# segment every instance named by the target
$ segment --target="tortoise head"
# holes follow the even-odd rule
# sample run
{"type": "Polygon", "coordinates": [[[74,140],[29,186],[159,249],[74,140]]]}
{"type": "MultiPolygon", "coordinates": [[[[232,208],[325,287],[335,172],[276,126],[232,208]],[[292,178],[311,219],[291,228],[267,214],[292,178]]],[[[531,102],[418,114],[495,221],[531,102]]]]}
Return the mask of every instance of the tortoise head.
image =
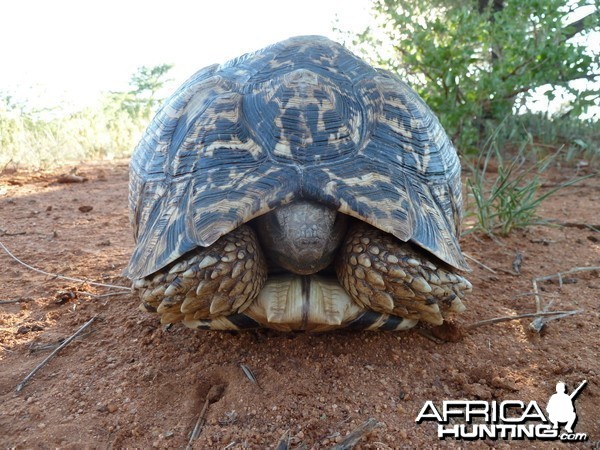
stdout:
{"type": "Polygon", "coordinates": [[[325,268],[331,264],[345,235],[347,226],[347,216],[329,207],[313,202],[301,200],[278,208],[258,218],[256,222],[256,229],[264,251],[275,264],[293,273],[306,275],[315,273],[325,268]]]}

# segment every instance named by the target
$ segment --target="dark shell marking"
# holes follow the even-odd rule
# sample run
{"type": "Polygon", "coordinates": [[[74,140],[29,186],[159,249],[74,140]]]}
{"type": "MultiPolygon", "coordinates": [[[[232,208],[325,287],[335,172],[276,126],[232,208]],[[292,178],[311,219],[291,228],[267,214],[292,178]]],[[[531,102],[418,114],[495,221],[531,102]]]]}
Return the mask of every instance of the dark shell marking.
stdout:
{"type": "Polygon", "coordinates": [[[462,206],[459,162],[455,150],[435,116],[418,96],[405,83],[388,73],[373,69],[340,45],[322,37],[309,36],[293,38],[223,64],[210,66],[196,73],[160,109],[134,153],[131,162],[129,203],[136,244],[126,275],[135,280],[153,274],[197,247],[207,247],[242,224],[279,206],[301,198],[316,201],[359,219],[404,241],[411,241],[457,269],[467,270],[458,242],[462,206]]]}

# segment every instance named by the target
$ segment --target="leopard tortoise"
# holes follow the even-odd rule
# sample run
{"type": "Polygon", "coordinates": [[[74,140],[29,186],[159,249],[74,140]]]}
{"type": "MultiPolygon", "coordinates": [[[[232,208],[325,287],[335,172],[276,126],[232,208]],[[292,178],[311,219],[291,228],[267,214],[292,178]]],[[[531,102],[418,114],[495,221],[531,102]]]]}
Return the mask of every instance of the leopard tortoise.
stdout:
{"type": "Polygon", "coordinates": [[[456,151],[434,114],[416,93],[395,76],[371,67],[342,46],[322,36],[295,37],[219,65],[212,65],[197,72],[164,103],[136,148],[131,160],[129,204],[136,245],[126,272],[139,294],[143,310],[160,314],[162,323],[182,322],[191,328],[229,330],[264,327],[285,331],[323,331],[338,328],[397,330],[413,327],[419,320],[440,325],[449,311],[463,311],[462,299],[472,286],[458,271],[469,271],[458,244],[462,207],[460,166],[456,151]]]}

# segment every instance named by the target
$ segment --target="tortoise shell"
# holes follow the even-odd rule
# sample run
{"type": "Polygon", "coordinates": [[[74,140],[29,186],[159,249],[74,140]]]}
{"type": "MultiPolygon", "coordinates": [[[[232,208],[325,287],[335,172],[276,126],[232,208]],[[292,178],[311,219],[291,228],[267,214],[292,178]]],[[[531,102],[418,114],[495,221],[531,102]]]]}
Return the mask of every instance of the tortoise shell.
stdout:
{"type": "Polygon", "coordinates": [[[460,166],[456,151],[435,115],[408,85],[390,73],[373,68],[339,44],[323,37],[302,36],[289,39],[222,64],[209,66],[197,72],[169,98],[155,116],[133,154],[130,166],[130,210],[136,245],[125,275],[140,279],[157,271],[196,247],[207,247],[242,224],[296,199],[308,199],[328,206],[367,223],[404,241],[411,241],[454,268],[468,270],[458,243],[462,210],[460,166]]]}

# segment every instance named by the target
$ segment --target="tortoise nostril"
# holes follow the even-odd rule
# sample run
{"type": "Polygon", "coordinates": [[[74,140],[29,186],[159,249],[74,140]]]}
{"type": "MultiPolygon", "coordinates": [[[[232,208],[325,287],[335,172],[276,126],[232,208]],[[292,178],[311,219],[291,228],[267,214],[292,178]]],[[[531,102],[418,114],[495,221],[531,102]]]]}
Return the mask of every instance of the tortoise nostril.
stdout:
{"type": "Polygon", "coordinates": [[[307,237],[302,237],[298,239],[298,244],[302,247],[304,248],[309,247],[317,247],[321,246],[321,241],[318,237],[314,236],[311,236],[307,237]]]}

